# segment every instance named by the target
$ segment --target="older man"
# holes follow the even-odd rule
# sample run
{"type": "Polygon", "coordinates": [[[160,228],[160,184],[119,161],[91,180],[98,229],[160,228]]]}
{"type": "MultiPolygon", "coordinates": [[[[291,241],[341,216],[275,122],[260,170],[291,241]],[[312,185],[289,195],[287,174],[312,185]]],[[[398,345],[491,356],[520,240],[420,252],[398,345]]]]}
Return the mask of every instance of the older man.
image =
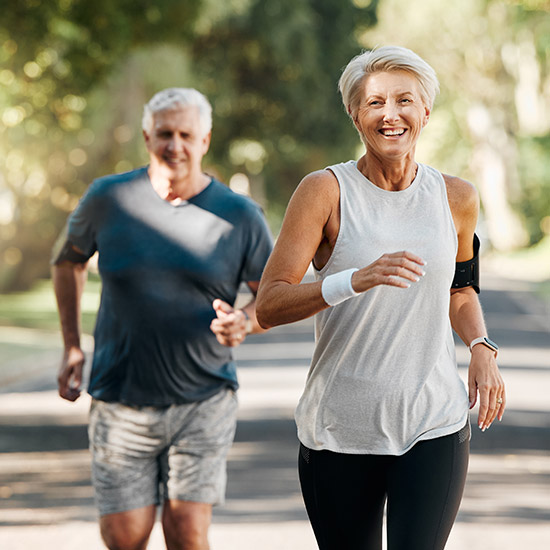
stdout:
{"type": "Polygon", "coordinates": [[[236,419],[236,371],[230,348],[241,343],[248,333],[262,331],[256,320],[254,299],[241,310],[232,309],[240,282],[246,282],[255,296],[262,271],[271,250],[271,237],[259,206],[202,172],[201,163],[211,141],[211,106],[197,90],[174,88],[157,93],[144,108],[143,132],[150,159],[148,167],[95,180],[69,219],[65,243],[53,259],[53,280],[59,308],[65,348],[58,380],[60,396],[72,402],[79,397],[84,360],[79,333],[79,304],[89,258],[98,250],[102,292],[95,333],[95,349],[88,391],[92,397],[89,432],[93,479],[99,511],[102,536],[108,549],[145,549],[155,521],[157,505],[162,504],[162,524],[168,550],[207,549],[212,506],[223,501],[225,490],[226,455],[233,439],[236,419]]]}

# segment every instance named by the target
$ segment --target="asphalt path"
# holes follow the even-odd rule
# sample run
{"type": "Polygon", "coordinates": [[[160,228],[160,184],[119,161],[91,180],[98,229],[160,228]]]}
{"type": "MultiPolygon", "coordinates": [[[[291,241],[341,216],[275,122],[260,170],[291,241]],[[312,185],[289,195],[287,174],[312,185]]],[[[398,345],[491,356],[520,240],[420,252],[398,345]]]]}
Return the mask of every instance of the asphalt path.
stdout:
{"type": "MultiPolygon", "coordinates": [[[[548,305],[535,298],[528,284],[486,276],[481,297],[491,337],[501,345],[499,361],[507,386],[508,407],[504,420],[484,433],[473,429],[470,468],[463,504],[446,549],[493,550],[550,547],[550,319],[548,305]]],[[[2,361],[0,379],[0,549],[99,550],[103,548],[97,530],[97,519],[89,477],[89,459],[86,429],[89,398],[86,394],[75,404],[65,402],[56,395],[55,378],[60,352],[59,335],[0,327],[0,340],[36,343],[37,354],[20,360],[2,361]]],[[[303,387],[313,346],[313,326],[310,320],[249,337],[237,352],[241,385],[239,423],[228,465],[227,504],[216,509],[210,537],[213,550],[314,550],[316,546],[301,499],[296,469],[297,443],[293,412],[303,387]]],[[[457,343],[458,366],[465,380],[468,351],[462,343],[457,343]]],[[[150,550],[163,550],[162,534],[157,523],[149,546],[150,550]]]]}

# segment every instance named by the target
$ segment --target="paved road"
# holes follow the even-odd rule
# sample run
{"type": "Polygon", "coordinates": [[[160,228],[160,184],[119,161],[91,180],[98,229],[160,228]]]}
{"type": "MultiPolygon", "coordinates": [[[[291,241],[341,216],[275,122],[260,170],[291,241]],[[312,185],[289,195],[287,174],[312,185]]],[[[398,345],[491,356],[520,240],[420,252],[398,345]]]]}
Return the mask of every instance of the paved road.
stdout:
{"type": "MultiPolygon", "coordinates": [[[[496,278],[486,278],[482,299],[491,336],[501,345],[500,363],[507,383],[509,407],[504,420],[483,434],[475,430],[472,439],[472,460],[463,504],[447,550],[505,550],[550,547],[550,315],[546,306],[534,298],[525,285],[496,278]]],[[[87,397],[72,405],[56,397],[54,381],[59,345],[59,336],[18,330],[0,329],[0,337],[14,341],[40,341],[40,357],[3,365],[4,379],[0,379],[0,550],[56,549],[101,550],[90,483],[86,430],[87,397]]],[[[229,462],[229,479],[226,505],[216,510],[211,535],[212,548],[219,550],[314,550],[316,546],[301,502],[295,465],[297,446],[292,413],[304,383],[312,347],[312,323],[308,321],[250,337],[238,351],[242,387],[240,393],[240,422],[229,462]]],[[[150,550],[161,550],[164,546],[158,525],[152,536],[150,550]]],[[[461,343],[457,350],[461,372],[464,376],[468,352],[461,343]]]]}

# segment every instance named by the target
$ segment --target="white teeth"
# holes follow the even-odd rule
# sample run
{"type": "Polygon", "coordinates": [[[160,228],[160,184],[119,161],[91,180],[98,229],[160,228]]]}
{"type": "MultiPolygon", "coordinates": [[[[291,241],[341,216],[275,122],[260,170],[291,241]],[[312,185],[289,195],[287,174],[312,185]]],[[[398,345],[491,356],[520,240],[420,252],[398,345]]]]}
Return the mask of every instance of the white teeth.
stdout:
{"type": "Polygon", "coordinates": [[[392,136],[401,135],[405,132],[404,131],[403,129],[397,129],[393,130],[385,129],[387,130],[382,130],[383,135],[388,136],[392,136]]]}

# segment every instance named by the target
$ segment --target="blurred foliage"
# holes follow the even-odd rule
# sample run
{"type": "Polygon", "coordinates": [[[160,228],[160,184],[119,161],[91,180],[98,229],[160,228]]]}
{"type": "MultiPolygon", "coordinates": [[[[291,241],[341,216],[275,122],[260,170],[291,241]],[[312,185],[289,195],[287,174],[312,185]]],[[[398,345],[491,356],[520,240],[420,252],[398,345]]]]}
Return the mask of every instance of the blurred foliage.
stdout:
{"type": "Polygon", "coordinates": [[[335,83],[341,68],[359,48],[354,32],[374,23],[377,0],[222,0],[163,0],[152,4],[143,0],[97,0],[20,0],[4,12],[0,24],[0,125],[3,135],[0,145],[0,290],[26,289],[36,278],[47,275],[51,246],[82,192],[95,176],[132,169],[147,160],[140,135],[141,106],[157,91],[168,86],[195,86],[209,96],[215,108],[213,144],[207,160],[209,170],[227,181],[234,172],[241,171],[251,179],[253,196],[263,203],[266,194],[278,220],[293,189],[306,171],[323,166],[341,155],[354,141],[354,133],[341,111],[335,83]]]}
{"type": "Polygon", "coordinates": [[[466,0],[452,4],[435,0],[422,0],[405,9],[401,0],[161,0],[156,1],[19,0],[3,12],[0,27],[0,291],[27,288],[38,278],[47,276],[51,245],[91,179],[105,174],[130,170],[148,161],[141,134],[141,107],[156,92],[168,86],[194,86],[204,92],[214,105],[213,141],[204,168],[229,183],[237,172],[249,183],[253,197],[264,205],[275,233],[292,191],[307,172],[357,156],[360,141],[340,102],[336,84],[340,73],[352,56],[375,44],[399,44],[412,48],[436,68],[443,90],[419,146],[419,159],[474,182],[480,188],[488,231],[497,237],[513,228],[512,205],[534,243],[549,229],[550,202],[550,0],[466,0]]]}
{"type": "MultiPolygon", "coordinates": [[[[519,149],[519,171],[522,183],[522,189],[515,201],[515,205],[524,217],[527,229],[534,241],[538,240],[545,233],[550,234],[550,228],[548,224],[550,220],[550,134],[540,137],[533,137],[521,138],[518,143],[519,149]]],[[[550,255],[545,261],[550,266],[550,255]]]]}

